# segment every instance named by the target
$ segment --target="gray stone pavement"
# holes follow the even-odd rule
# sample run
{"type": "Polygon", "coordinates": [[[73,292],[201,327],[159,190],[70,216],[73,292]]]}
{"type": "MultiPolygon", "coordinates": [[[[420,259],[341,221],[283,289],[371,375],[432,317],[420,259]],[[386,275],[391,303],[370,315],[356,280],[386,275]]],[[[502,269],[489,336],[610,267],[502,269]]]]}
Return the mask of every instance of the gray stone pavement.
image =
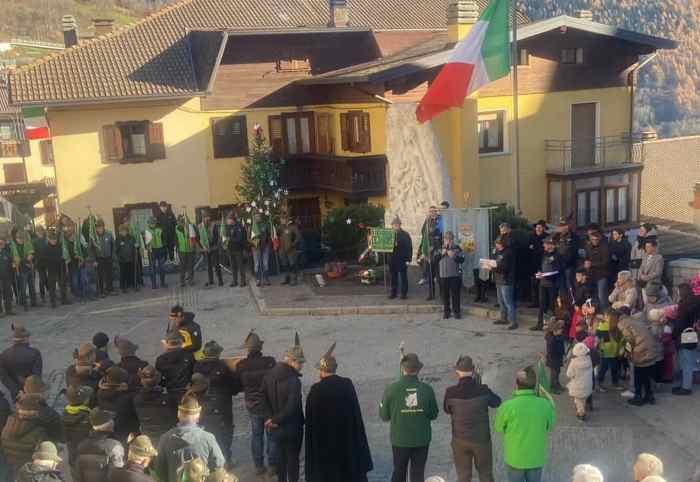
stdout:
{"type": "MultiPolygon", "coordinates": [[[[299,331],[308,360],[313,362],[336,340],[340,374],[351,377],[356,383],[376,469],[370,475],[370,481],[388,481],[391,473],[391,455],[388,426],[378,419],[377,410],[385,385],[398,376],[399,342],[404,341],[408,350],[417,352],[426,365],[421,377],[433,385],[440,404],[446,387],[454,382],[451,367],[461,352],[471,354],[482,365],[485,381],[504,398],[509,398],[516,369],[533,362],[544,347],[542,336],[523,329],[510,333],[495,327],[490,320],[472,317],[461,320],[441,320],[437,313],[370,316],[353,315],[285,317],[260,316],[249,289],[233,288],[204,289],[196,287],[183,292],[145,290],[137,294],[122,295],[87,304],[76,304],[53,311],[43,308],[20,314],[13,321],[23,322],[34,334],[32,341],[43,352],[47,377],[52,387],[51,402],[59,409],[65,402],[57,394],[64,382],[63,371],[70,362],[72,350],[81,342],[89,341],[97,331],[128,336],[140,346],[138,355],[152,362],[160,352],[160,341],[166,328],[168,307],[178,299],[184,299],[187,308],[195,311],[206,340],[215,339],[226,348],[224,355],[235,355],[249,329],[255,328],[265,341],[265,352],[279,357],[291,341],[295,330],[299,331]]],[[[594,463],[602,469],[610,481],[631,480],[631,465],[637,452],[648,451],[659,454],[666,464],[669,481],[686,481],[694,470],[700,438],[696,416],[700,407],[700,394],[689,397],[671,397],[667,390],[658,396],[657,406],[632,409],[616,393],[596,394],[596,410],[585,425],[575,420],[572,401],[565,394],[556,398],[558,421],[551,442],[551,459],[545,471],[545,481],[560,482],[569,480],[572,466],[579,463],[594,463]]],[[[440,474],[452,482],[456,480],[451,461],[449,417],[442,413],[434,423],[427,475],[440,474]]],[[[248,434],[249,428],[241,397],[236,397],[234,456],[240,463],[236,471],[244,482],[258,480],[252,473],[248,434]]],[[[494,435],[496,480],[504,481],[500,435],[494,435]]],[[[303,383],[306,392],[317,377],[310,362],[305,368],[303,383]]],[[[6,329],[0,331],[0,347],[10,344],[9,320],[5,319],[6,329]]]]}

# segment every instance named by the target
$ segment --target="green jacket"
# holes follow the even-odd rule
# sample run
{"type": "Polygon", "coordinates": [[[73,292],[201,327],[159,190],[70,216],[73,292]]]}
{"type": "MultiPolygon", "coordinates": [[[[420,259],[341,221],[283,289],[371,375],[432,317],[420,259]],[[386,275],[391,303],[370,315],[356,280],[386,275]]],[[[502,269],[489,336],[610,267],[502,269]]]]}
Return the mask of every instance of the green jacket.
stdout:
{"type": "Polygon", "coordinates": [[[513,398],[505,402],[498,408],[496,417],[495,426],[496,431],[504,434],[504,458],[507,465],[516,469],[529,469],[540,468],[545,465],[548,451],[548,435],[554,426],[556,417],[553,404],[549,400],[537,396],[533,389],[517,389],[513,394],[513,398]]]}
{"type": "Polygon", "coordinates": [[[431,386],[418,380],[416,375],[404,375],[398,381],[387,386],[380,406],[379,415],[382,420],[391,422],[391,442],[394,447],[424,447],[429,445],[431,440],[431,421],[437,418],[439,411],[434,392],[431,386]]]}
{"type": "Polygon", "coordinates": [[[599,321],[596,330],[596,335],[600,340],[598,347],[602,358],[617,358],[620,350],[620,340],[615,338],[610,333],[608,321],[599,321]]]}

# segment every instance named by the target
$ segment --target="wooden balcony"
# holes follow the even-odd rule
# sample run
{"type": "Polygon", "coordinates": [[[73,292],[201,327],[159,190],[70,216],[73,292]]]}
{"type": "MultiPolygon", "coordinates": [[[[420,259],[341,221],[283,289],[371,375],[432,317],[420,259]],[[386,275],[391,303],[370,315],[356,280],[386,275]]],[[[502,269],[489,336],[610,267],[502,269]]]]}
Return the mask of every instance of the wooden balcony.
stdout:
{"type": "Polygon", "coordinates": [[[30,156],[30,149],[28,141],[0,141],[0,158],[9,158],[26,157],[30,156]]]}
{"type": "Polygon", "coordinates": [[[322,155],[306,155],[287,159],[282,168],[281,176],[283,185],[290,191],[313,191],[322,190],[338,192],[345,194],[351,198],[360,198],[372,196],[381,196],[386,194],[386,156],[341,157],[322,155]]]}
{"type": "Polygon", "coordinates": [[[627,133],[619,136],[612,136],[581,139],[545,140],[545,152],[547,164],[547,173],[557,175],[574,175],[616,170],[641,169],[645,158],[643,138],[641,134],[631,134],[627,133]]]}

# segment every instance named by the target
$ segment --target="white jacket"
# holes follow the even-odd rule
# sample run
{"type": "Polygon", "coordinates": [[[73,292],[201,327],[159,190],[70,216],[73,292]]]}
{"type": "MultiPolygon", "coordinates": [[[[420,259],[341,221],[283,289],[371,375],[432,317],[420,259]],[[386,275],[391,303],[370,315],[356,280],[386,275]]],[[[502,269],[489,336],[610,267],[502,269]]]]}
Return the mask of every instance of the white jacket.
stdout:
{"type": "Polygon", "coordinates": [[[590,351],[584,343],[577,343],[572,350],[574,356],[569,363],[566,374],[569,379],[568,387],[569,395],[574,398],[586,398],[592,394],[593,388],[593,367],[591,359],[589,355],[590,351]]]}

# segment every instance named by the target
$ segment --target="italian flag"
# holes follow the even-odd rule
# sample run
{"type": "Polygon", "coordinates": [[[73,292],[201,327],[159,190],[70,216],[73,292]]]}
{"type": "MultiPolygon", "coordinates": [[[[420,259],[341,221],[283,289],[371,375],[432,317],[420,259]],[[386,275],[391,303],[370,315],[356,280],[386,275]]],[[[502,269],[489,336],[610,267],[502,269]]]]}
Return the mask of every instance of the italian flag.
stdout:
{"type": "Polygon", "coordinates": [[[509,74],[511,63],[511,56],[509,22],[510,0],[491,0],[490,4],[483,12],[466,37],[456,45],[449,60],[444,66],[429,88],[416,110],[416,117],[421,124],[427,121],[451,107],[462,107],[465,98],[485,85],[509,74]]]}
{"type": "Polygon", "coordinates": [[[22,107],[22,114],[25,126],[25,136],[27,140],[42,139],[50,138],[49,126],[46,119],[44,107],[22,107]]]}

